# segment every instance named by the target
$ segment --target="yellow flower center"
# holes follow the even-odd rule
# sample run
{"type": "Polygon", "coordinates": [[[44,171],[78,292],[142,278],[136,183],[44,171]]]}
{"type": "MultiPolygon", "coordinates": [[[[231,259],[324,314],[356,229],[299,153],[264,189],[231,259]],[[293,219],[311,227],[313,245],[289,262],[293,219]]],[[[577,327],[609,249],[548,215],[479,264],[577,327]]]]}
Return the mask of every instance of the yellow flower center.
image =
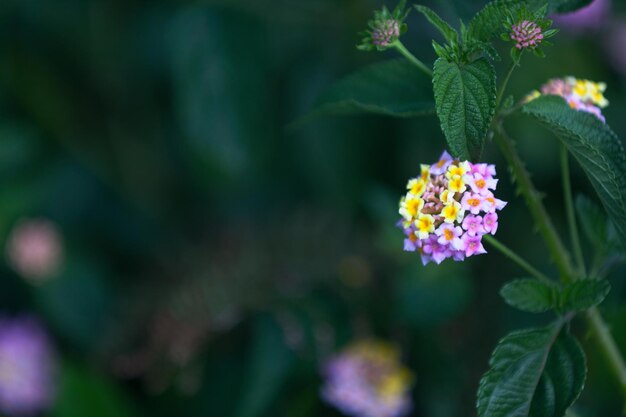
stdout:
{"type": "Polygon", "coordinates": [[[424,203],[422,199],[411,199],[406,201],[406,208],[408,213],[412,216],[416,216],[418,212],[423,206],[424,203]]]}
{"type": "Polygon", "coordinates": [[[416,227],[418,228],[419,232],[426,233],[432,232],[434,229],[434,218],[430,215],[421,215],[418,219],[416,223],[416,227]]]}
{"type": "Polygon", "coordinates": [[[444,207],[442,211],[442,215],[444,216],[445,222],[450,223],[454,222],[458,215],[459,211],[458,203],[456,204],[452,204],[444,207]]]}
{"type": "Polygon", "coordinates": [[[448,186],[450,191],[454,192],[454,193],[458,192],[462,192],[465,186],[464,182],[460,176],[455,176],[450,179],[448,186]]]}

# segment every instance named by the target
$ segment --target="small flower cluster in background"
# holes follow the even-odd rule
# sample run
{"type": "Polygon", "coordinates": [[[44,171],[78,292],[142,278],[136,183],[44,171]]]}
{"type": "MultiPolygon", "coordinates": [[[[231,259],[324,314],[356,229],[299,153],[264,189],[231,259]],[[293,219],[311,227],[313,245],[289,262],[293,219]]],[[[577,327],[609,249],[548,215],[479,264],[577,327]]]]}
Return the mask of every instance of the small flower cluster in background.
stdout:
{"type": "Polygon", "coordinates": [[[322,389],[322,398],[327,402],[347,414],[356,417],[399,417],[407,414],[413,408],[409,393],[413,378],[411,372],[400,363],[399,352],[392,346],[384,342],[368,340],[354,343],[337,355],[329,359],[322,370],[325,377],[325,383],[322,389]]]}
{"type": "Polygon", "coordinates": [[[357,48],[361,50],[370,51],[376,50],[381,51],[387,49],[393,45],[403,33],[407,31],[407,26],[404,22],[409,12],[405,7],[406,1],[404,0],[399,2],[396,8],[391,12],[383,5],[382,10],[374,12],[374,18],[368,22],[369,29],[361,33],[362,39],[357,48]]]}
{"type": "Polygon", "coordinates": [[[454,160],[445,150],[439,161],[432,165],[421,165],[421,176],[409,180],[407,187],[408,191],[400,201],[399,214],[403,217],[399,223],[405,232],[404,251],[419,251],[424,264],[434,261],[438,264],[448,257],[460,262],[470,256],[486,253],[482,243],[482,236],[487,233],[495,234],[498,227],[498,212],[507,204],[496,198],[493,193],[497,184],[495,166],[482,163],[474,164],[468,161],[454,160]]]}
{"type": "Polygon", "coordinates": [[[603,94],[606,89],[606,84],[601,82],[600,83],[582,79],[577,79],[570,76],[562,78],[552,79],[542,86],[540,91],[533,91],[525,99],[526,103],[542,95],[556,95],[564,98],[570,107],[576,110],[587,112],[594,115],[603,122],[605,122],[605,118],[600,110],[609,104],[603,94]]]}
{"type": "Polygon", "coordinates": [[[50,340],[41,326],[33,317],[18,317],[13,319],[0,318],[0,413],[12,416],[32,415],[46,410],[52,405],[55,395],[55,387],[56,363],[50,340]]]}
{"type": "Polygon", "coordinates": [[[61,270],[63,259],[63,246],[60,232],[53,223],[45,219],[26,219],[16,225],[9,236],[6,247],[6,254],[8,262],[13,269],[25,279],[34,284],[40,283],[52,277],[61,270]]]}

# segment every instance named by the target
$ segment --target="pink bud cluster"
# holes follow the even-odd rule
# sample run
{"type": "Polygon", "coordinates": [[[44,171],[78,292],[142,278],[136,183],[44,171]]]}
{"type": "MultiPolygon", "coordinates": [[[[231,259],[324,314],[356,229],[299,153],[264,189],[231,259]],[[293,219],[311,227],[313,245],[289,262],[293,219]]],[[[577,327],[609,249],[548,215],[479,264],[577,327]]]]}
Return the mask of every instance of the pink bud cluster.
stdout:
{"type": "Polygon", "coordinates": [[[511,39],[516,42],[515,47],[520,50],[523,49],[528,48],[532,49],[536,47],[540,44],[544,37],[542,33],[542,28],[535,22],[527,20],[524,20],[516,24],[512,25],[510,35],[511,39]]]}
{"type": "Polygon", "coordinates": [[[398,21],[394,19],[388,19],[378,23],[376,28],[372,32],[372,43],[378,46],[385,47],[389,46],[392,43],[400,36],[400,26],[398,21]]]}
{"type": "Polygon", "coordinates": [[[448,257],[460,262],[470,256],[487,253],[482,244],[482,235],[496,233],[498,226],[498,212],[507,204],[493,196],[497,183],[495,166],[483,163],[474,164],[468,161],[454,160],[445,150],[438,161],[432,165],[422,165],[420,177],[409,180],[406,194],[400,201],[399,213],[403,218],[398,222],[405,234],[404,251],[419,251],[424,266],[433,260],[437,265],[448,257]]]}

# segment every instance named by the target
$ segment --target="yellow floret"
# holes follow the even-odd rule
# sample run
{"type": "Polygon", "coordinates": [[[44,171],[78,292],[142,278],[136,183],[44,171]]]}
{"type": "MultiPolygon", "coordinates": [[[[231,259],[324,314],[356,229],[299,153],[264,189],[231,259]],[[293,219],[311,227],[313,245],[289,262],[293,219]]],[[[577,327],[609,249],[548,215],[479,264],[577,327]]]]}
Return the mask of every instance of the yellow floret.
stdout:
{"type": "Polygon", "coordinates": [[[424,192],[426,187],[426,182],[420,178],[421,179],[417,179],[415,178],[408,181],[407,188],[410,193],[417,197],[421,196],[424,192]]]}
{"type": "Polygon", "coordinates": [[[602,108],[608,106],[608,100],[604,97],[603,93],[606,89],[606,84],[602,82],[598,83],[592,81],[586,80],[575,80],[574,84],[573,91],[581,100],[586,101],[590,101],[594,104],[602,108]]]}
{"type": "Polygon", "coordinates": [[[441,214],[444,218],[444,221],[451,224],[462,219],[464,213],[463,212],[461,204],[455,201],[445,206],[442,210],[441,214]]]}
{"type": "Polygon", "coordinates": [[[451,192],[455,193],[459,192],[460,193],[464,192],[466,190],[466,186],[462,176],[457,175],[450,178],[448,184],[448,188],[451,192]]]}
{"type": "Polygon", "coordinates": [[[400,206],[399,213],[404,218],[409,221],[416,217],[425,204],[424,200],[418,197],[409,194],[406,199],[403,197],[400,202],[400,206]]]}
{"type": "Polygon", "coordinates": [[[469,168],[469,167],[466,161],[462,163],[457,164],[459,165],[454,165],[454,164],[449,166],[447,171],[446,176],[449,179],[458,176],[463,177],[469,168]]]}
{"type": "Polygon", "coordinates": [[[541,96],[541,94],[538,90],[534,90],[527,94],[522,101],[524,103],[528,103],[532,101],[541,96]]]}
{"type": "Polygon", "coordinates": [[[445,204],[448,204],[455,200],[454,199],[455,193],[450,191],[451,190],[445,189],[447,190],[443,190],[439,197],[441,201],[445,204]]]}
{"type": "Polygon", "coordinates": [[[430,174],[430,165],[422,164],[421,165],[421,173],[420,178],[425,182],[427,182],[429,178],[430,174]]]}
{"type": "Polygon", "coordinates": [[[415,222],[415,225],[417,229],[417,236],[421,239],[426,239],[430,233],[434,232],[434,222],[435,220],[433,216],[431,215],[420,214],[418,218],[415,222]]]}
{"type": "Polygon", "coordinates": [[[380,396],[386,399],[392,399],[401,395],[409,388],[412,381],[412,375],[408,370],[399,367],[381,380],[377,389],[380,396]]]}

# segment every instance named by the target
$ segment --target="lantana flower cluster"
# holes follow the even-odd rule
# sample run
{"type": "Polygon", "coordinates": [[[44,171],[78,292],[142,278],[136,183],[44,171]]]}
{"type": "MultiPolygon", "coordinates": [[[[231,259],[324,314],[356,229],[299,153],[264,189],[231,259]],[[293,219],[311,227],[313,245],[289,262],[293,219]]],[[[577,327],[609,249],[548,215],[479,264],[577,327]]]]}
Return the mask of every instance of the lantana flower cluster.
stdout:
{"type": "Polygon", "coordinates": [[[366,340],[357,342],[349,346],[343,351],[326,362],[322,370],[325,378],[325,382],[321,394],[323,399],[346,414],[356,417],[401,417],[411,412],[412,404],[409,392],[413,379],[412,373],[401,364],[398,350],[393,346],[385,342],[372,340],[366,340]]]}
{"type": "Polygon", "coordinates": [[[507,204],[493,195],[497,185],[495,165],[454,160],[445,150],[437,163],[430,165],[421,165],[421,175],[408,181],[406,195],[401,198],[399,206],[399,213],[402,217],[399,224],[405,232],[404,251],[419,251],[424,266],[433,260],[438,264],[449,257],[459,262],[470,256],[487,253],[482,244],[482,238],[486,233],[495,234],[498,227],[498,212],[507,204]]]}
{"type": "Polygon", "coordinates": [[[540,91],[535,90],[526,97],[526,102],[530,101],[542,95],[556,95],[564,98],[570,107],[576,110],[590,113],[594,115],[603,122],[605,122],[605,118],[602,113],[602,109],[608,106],[609,102],[604,96],[606,88],[606,84],[602,82],[596,82],[584,79],[578,79],[571,76],[566,76],[568,77],[551,79],[541,87],[540,91]]]}

